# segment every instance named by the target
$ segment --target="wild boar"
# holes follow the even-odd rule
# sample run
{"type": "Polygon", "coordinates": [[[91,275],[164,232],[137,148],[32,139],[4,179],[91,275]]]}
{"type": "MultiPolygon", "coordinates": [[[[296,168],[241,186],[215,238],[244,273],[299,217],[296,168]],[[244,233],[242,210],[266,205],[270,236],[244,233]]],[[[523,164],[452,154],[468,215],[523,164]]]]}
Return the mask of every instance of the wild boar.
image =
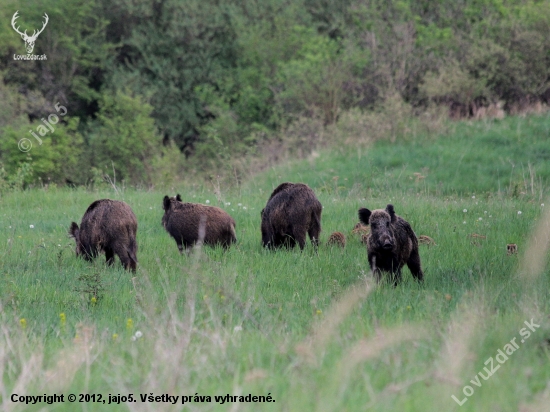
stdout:
{"type": "Polygon", "coordinates": [[[298,244],[302,251],[305,246],[307,232],[313,245],[317,247],[321,230],[321,220],[322,206],[311,188],[305,184],[285,182],[279,185],[272,193],[265,207],[261,212],[261,223],[262,243],[263,247],[274,248],[284,246],[291,248],[298,244]]]}
{"type": "Polygon", "coordinates": [[[339,246],[343,248],[345,247],[346,243],[346,238],[344,234],[340,232],[332,232],[327,241],[327,246],[339,246]]]}
{"type": "Polygon", "coordinates": [[[166,231],[174,238],[181,253],[183,253],[184,247],[187,251],[200,240],[205,244],[211,246],[220,245],[226,248],[237,241],[235,229],[235,220],[226,212],[218,207],[210,206],[194,203],[187,203],[183,202],[179,194],[175,197],[171,197],[165,196],[163,200],[163,207],[165,212],[162,218],[162,224],[166,231]]]}
{"type": "Polygon", "coordinates": [[[79,228],[78,223],[72,222],[68,234],[75,239],[76,247],[76,255],[89,261],[96,257],[99,252],[105,252],[107,265],[114,264],[114,254],[118,256],[125,269],[135,272],[137,263],[137,244],[136,240],[137,226],[137,219],[130,206],[123,202],[109,199],[101,199],[92,203],[85,212],[79,228]]]}
{"type": "Polygon", "coordinates": [[[371,230],[367,238],[367,248],[369,264],[377,281],[381,280],[381,271],[389,272],[391,280],[396,286],[401,280],[401,268],[406,264],[409,268],[414,278],[419,281],[423,281],[423,275],[418,248],[418,240],[409,223],[394,213],[394,205],[388,204],[386,208],[371,211],[363,207],[358,211],[360,222],[370,226],[371,230]]]}

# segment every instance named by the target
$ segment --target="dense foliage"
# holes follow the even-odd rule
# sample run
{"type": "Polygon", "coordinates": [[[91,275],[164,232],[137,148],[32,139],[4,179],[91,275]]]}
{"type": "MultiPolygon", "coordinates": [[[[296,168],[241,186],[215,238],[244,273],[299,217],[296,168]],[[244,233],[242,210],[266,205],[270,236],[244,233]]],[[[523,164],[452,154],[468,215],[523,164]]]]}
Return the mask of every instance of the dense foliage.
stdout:
{"type": "Polygon", "coordinates": [[[307,120],[325,127],[335,123],[349,110],[369,111],[383,107],[391,111],[388,99],[399,99],[416,115],[432,105],[447,106],[452,116],[478,116],[493,106],[513,112],[525,106],[550,100],[550,2],[544,1],[467,0],[430,2],[423,0],[382,1],[378,0],[238,0],[135,1],[31,0],[22,5],[12,0],[4,0],[0,13],[0,81],[0,160],[5,174],[28,183],[42,181],[88,183],[101,174],[115,170],[119,178],[131,183],[151,184],[162,175],[202,171],[217,172],[235,158],[286,137],[293,124],[307,120]],[[44,12],[49,16],[49,24],[37,40],[34,53],[47,55],[47,61],[16,61],[12,55],[25,53],[24,44],[8,23],[19,8],[21,30],[40,28],[44,12]],[[40,146],[23,155],[16,146],[21,138],[33,140],[28,130],[37,128],[41,119],[55,112],[55,104],[66,105],[68,113],[40,146]]]}

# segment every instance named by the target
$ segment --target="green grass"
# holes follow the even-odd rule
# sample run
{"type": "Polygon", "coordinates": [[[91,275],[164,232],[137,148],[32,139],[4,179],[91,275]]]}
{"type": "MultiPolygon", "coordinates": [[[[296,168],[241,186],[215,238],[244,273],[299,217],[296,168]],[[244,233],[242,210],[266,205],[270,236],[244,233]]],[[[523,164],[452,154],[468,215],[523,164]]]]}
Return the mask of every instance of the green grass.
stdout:
{"type": "Polygon", "coordinates": [[[526,118],[517,117],[485,122],[464,122],[453,124],[447,135],[438,137],[420,135],[415,137],[402,137],[396,144],[388,141],[381,141],[367,148],[343,146],[311,156],[308,161],[292,162],[277,168],[260,179],[261,184],[276,185],[286,175],[307,182],[320,189],[330,192],[355,189],[362,193],[378,197],[385,193],[430,194],[439,196],[484,194],[493,195],[502,194],[517,197],[526,194],[539,197],[546,196],[550,180],[550,118],[546,115],[526,118]]]}
{"type": "Polygon", "coordinates": [[[0,299],[3,325],[0,331],[0,397],[4,410],[75,410],[75,403],[23,405],[10,402],[12,391],[22,395],[85,393],[132,395],[138,401],[128,405],[88,405],[89,410],[190,410],[363,411],[489,410],[512,411],[545,400],[543,392],[550,378],[548,367],[550,330],[549,269],[532,283],[526,281],[519,263],[533,229],[542,223],[543,199],[548,187],[548,140],[549,117],[530,117],[490,123],[458,124],[450,135],[377,144],[369,148],[344,148],[320,153],[318,158],[283,165],[255,178],[241,187],[222,189],[218,199],[210,189],[178,190],[185,200],[220,205],[236,219],[238,244],[228,251],[205,249],[189,256],[179,254],[175,243],[161,227],[161,200],[168,191],[125,191],[121,194],[107,188],[94,192],[53,188],[7,193],[0,199],[0,223],[5,240],[0,248],[0,299]],[[358,207],[381,208],[391,201],[398,213],[410,222],[417,235],[430,235],[437,245],[419,247],[426,281],[419,286],[405,267],[401,286],[373,286],[364,246],[350,232],[357,221],[358,207]],[[104,196],[129,202],[138,218],[139,269],[134,276],[119,266],[106,267],[103,256],[90,263],[76,258],[67,231],[71,220],[79,222],[89,203],[104,196]],[[260,212],[274,186],[283,181],[302,181],[312,185],[324,207],[322,242],[317,254],[309,244],[305,250],[266,252],[260,245],[260,212]],[[479,388],[470,382],[488,359],[509,342],[532,317],[541,327],[479,388]],[[173,406],[157,403],[142,403],[138,394],[210,395],[213,402],[173,406]],[[214,395],[272,395],[276,403],[215,403],[214,395]],[[521,176],[506,168],[506,156],[517,165],[531,165],[538,177],[532,191],[526,190],[521,176]],[[348,235],[347,248],[329,248],[323,244],[333,230],[348,235]],[[461,399],[464,385],[473,386],[474,393],[461,408],[450,397],[461,399]],[[420,183],[408,178],[424,164],[430,170],[420,183]],[[517,243],[520,255],[506,256],[506,244],[517,243]],[[95,304],[89,290],[99,290],[95,304]],[[132,341],[138,329],[144,336],[132,341]]]}

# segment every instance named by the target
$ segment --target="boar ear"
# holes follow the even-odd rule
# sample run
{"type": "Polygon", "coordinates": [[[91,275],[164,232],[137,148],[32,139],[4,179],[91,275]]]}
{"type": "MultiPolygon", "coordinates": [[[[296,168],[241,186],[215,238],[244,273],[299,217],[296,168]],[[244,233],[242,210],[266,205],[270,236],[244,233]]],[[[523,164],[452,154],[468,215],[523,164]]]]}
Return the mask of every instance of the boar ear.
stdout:
{"type": "Polygon", "coordinates": [[[394,224],[396,220],[396,216],[395,212],[394,207],[392,204],[388,204],[386,207],[386,212],[390,215],[392,224],[393,222],[394,224]]]}
{"type": "Polygon", "coordinates": [[[70,237],[77,239],[78,239],[79,229],[78,225],[74,222],[72,222],[70,226],[69,231],[68,233],[70,237]]]}
{"type": "Polygon", "coordinates": [[[365,208],[361,208],[358,212],[359,220],[366,225],[370,224],[369,223],[369,219],[371,215],[371,211],[370,210],[365,208]]]}
{"type": "Polygon", "coordinates": [[[176,200],[182,202],[182,198],[181,198],[180,194],[177,194],[176,196],[176,200]]]}
{"type": "Polygon", "coordinates": [[[170,205],[170,198],[166,195],[163,200],[163,208],[165,211],[169,209],[170,205]]]}

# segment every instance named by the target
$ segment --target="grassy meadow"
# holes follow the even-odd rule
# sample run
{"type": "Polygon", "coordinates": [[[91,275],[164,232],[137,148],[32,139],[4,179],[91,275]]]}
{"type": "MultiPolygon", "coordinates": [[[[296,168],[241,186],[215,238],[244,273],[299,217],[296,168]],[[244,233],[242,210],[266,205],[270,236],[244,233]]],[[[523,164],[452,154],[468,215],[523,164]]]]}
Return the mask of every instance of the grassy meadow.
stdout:
{"type": "Polygon", "coordinates": [[[550,411],[550,273],[547,262],[550,231],[550,115],[451,124],[443,136],[407,136],[362,147],[346,146],[316,152],[306,160],[288,162],[232,187],[188,185],[147,190],[105,186],[90,189],[42,188],[4,193],[0,199],[0,226],[4,235],[0,247],[0,397],[3,411],[129,410],[134,411],[188,410],[193,411],[550,411]],[[397,214],[409,221],[417,235],[431,236],[436,244],[419,246],[426,281],[418,285],[405,267],[400,286],[376,285],[370,274],[365,247],[351,231],[357,221],[358,207],[381,208],[393,203],[397,214]],[[75,258],[73,241],[66,236],[71,220],[79,223],[90,202],[105,197],[127,201],[138,217],[138,269],[136,275],[123,271],[118,258],[114,267],[106,267],[103,255],[91,263],[75,258]],[[316,253],[309,243],[305,250],[265,251],[260,245],[260,212],[274,187],[283,181],[304,182],[312,187],[323,205],[321,245],[316,253]],[[236,219],[238,244],[227,251],[207,248],[195,250],[190,256],[180,255],[174,241],[161,226],[163,195],[180,193],[185,201],[221,206],[236,219]],[[12,401],[12,396],[54,394],[65,394],[65,403],[28,405],[12,401]],[[215,395],[270,395],[273,402],[224,402],[215,399],[215,395]],[[490,362],[514,337],[518,346],[489,378],[490,362]],[[324,245],[332,231],[342,231],[348,238],[344,249],[324,245]],[[140,395],[178,395],[177,404],[142,401],[140,395]],[[102,394],[101,402],[78,403],[78,394],[102,394]],[[133,396],[134,402],[109,403],[109,395],[133,396]],[[539,325],[526,338],[525,320],[539,325]],[[506,246],[517,243],[519,254],[508,255],[506,246]],[[77,403],[68,403],[67,394],[77,394],[77,403]]]}

